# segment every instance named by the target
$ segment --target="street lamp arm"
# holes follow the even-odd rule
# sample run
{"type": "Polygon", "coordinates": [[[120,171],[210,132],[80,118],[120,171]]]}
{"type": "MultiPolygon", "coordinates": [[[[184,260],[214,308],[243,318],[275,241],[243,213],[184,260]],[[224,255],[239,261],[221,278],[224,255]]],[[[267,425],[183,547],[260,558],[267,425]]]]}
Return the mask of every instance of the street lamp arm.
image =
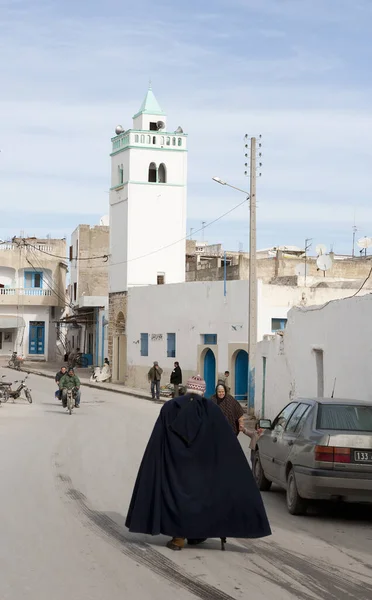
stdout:
{"type": "Polygon", "coordinates": [[[250,195],[247,191],[232,185],[222,180],[218,177],[213,177],[212,180],[222,185],[227,186],[238,191],[244,193],[249,199],[250,195]]]}

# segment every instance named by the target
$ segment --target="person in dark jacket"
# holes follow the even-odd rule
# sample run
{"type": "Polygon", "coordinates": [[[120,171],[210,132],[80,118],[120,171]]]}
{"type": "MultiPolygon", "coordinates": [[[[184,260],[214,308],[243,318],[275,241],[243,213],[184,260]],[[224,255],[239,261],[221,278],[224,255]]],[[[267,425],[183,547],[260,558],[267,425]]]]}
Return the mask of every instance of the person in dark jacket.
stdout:
{"type": "Polygon", "coordinates": [[[262,500],[248,463],[237,437],[219,407],[204,397],[206,386],[205,381],[198,375],[187,381],[187,394],[169,401],[163,406],[150,439],[139,470],[125,524],[131,532],[154,535],[162,534],[172,537],[166,546],[172,550],[182,550],[186,538],[193,547],[209,538],[221,538],[223,550],[226,537],[249,538],[258,538],[270,535],[271,531],[262,500]]]}
{"type": "Polygon", "coordinates": [[[161,378],[163,371],[160,367],[158,362],[154,360],[153,366],[148,373],[148,379],[151,385],[151,391],[152,399],[160,399],[160,386],[161,378]]]}
{"type": "Polygon", "coordinates": [[[182,371],[179,365],[179,361],[174,363],[174,368],[171,374],[170,381],[170,383],[174,385],[174,398],[179,396],[179,387],[181,383],[182,385],[182,371]]]}
{"type": "Polygon", "coordinates": [[[61,391],[61,394],[63,406],[65,409],[67,406],[67,390],[71,389],[75,391],[75,407],[78,408],[80,407],[80,400],[81,396],[80,391],[80,381],[79,377],[75,374],[74,369],[70,367],[67,373],[60,379],[59,383],[59,387],[61,391]]]}
{"type": "MultiPolygon", "coordinates": [[[[66,374],[67,370],[68,369],[64,366],[62,366],[60,370],[56,373],[55,380],[55,381],[59,387],[59,382],[62,377],[66,374]]],[[[59,388],[55,393],[55,397],[60,400],[61,400],[61,391],[59,388]]]]}

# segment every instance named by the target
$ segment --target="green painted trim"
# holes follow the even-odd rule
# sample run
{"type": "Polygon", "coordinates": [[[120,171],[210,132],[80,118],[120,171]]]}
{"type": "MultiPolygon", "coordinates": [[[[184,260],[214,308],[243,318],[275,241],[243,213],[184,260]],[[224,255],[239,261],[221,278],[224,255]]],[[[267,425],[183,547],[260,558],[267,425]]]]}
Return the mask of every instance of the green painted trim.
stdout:
{"type": "Polygon", "coordinates": [[[185,184],[173,184],[167,183],[151,182],[147,182],[131,181],[132,180],[128,181],[128,184],[141,185],[159,186],[174,187],[184,187],[187,185],[185,184]]]}
{"type": "Polygon", "coordinates": [[[129,182],[124,182],[110,188],[110,191],[115,190],[119,190],[123,188],[124,188],[124,186],[129,182]]]}
{"type": "Polygon", "coordinates": [[[155,146],[145,146],[135,145],[133,146],[127,146],[115,151],[110,154],[110,156],[114,156],[129,149],[131,149],[152,150],[170,152],[177,152],[179,153],[188,152],[188,150],[183,148],[177,147],[170,147],[168,146],[163,148],[159,148],[155,146]]]}
{"type": "Polygon", "coordinates": [[[178,133],[162,130],[155,131],[149,130],[142,130],[130,129],[117,136],[112,137],[111,140],[113,142],[127,134],[131,133],[138,134],[143,134],[162,135],[172,137],[188,137],[188,133],[178,133]]]}
{"type": "Polygon", "coordinates": [[[135,185],[145,185],[156,186],[177,187],[186,187],[186,184],[173,184],[169,183],[149,182],[144,181],[146,182],[128,180],[119,186],[114,186],[110,188],[110,191],[117,191],[126,185],[132,184],[135,185]]]}

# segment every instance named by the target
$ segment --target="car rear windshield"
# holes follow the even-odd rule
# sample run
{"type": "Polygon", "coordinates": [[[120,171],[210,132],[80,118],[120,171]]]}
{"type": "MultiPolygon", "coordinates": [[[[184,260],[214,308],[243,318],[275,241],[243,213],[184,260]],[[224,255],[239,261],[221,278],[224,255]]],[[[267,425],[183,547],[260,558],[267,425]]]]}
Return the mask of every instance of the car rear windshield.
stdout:
{"type": "Polygon", "coordinates": [[[372,432],[372,406],[354,405],[323,404],[319,405],[317,425],[317,429],[348,431],[372,432]]]}

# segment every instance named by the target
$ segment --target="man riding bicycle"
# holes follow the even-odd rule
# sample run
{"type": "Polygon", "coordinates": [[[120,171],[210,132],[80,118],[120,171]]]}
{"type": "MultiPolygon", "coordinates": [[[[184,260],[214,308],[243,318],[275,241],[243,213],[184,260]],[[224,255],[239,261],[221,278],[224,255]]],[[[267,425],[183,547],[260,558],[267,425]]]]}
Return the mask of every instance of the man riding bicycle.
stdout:
{"type": "Polygon", "coordinates": [[[78,376],[74,372],[74,368],[69,368],[68,372],[60,379],[59,383],[59,387],[61,391],[63,407],[67,409],[67,390],[73,390],[74,395],[75,399],[75,407],[79,409],[80,403],[80,380],[78,376]]]}

